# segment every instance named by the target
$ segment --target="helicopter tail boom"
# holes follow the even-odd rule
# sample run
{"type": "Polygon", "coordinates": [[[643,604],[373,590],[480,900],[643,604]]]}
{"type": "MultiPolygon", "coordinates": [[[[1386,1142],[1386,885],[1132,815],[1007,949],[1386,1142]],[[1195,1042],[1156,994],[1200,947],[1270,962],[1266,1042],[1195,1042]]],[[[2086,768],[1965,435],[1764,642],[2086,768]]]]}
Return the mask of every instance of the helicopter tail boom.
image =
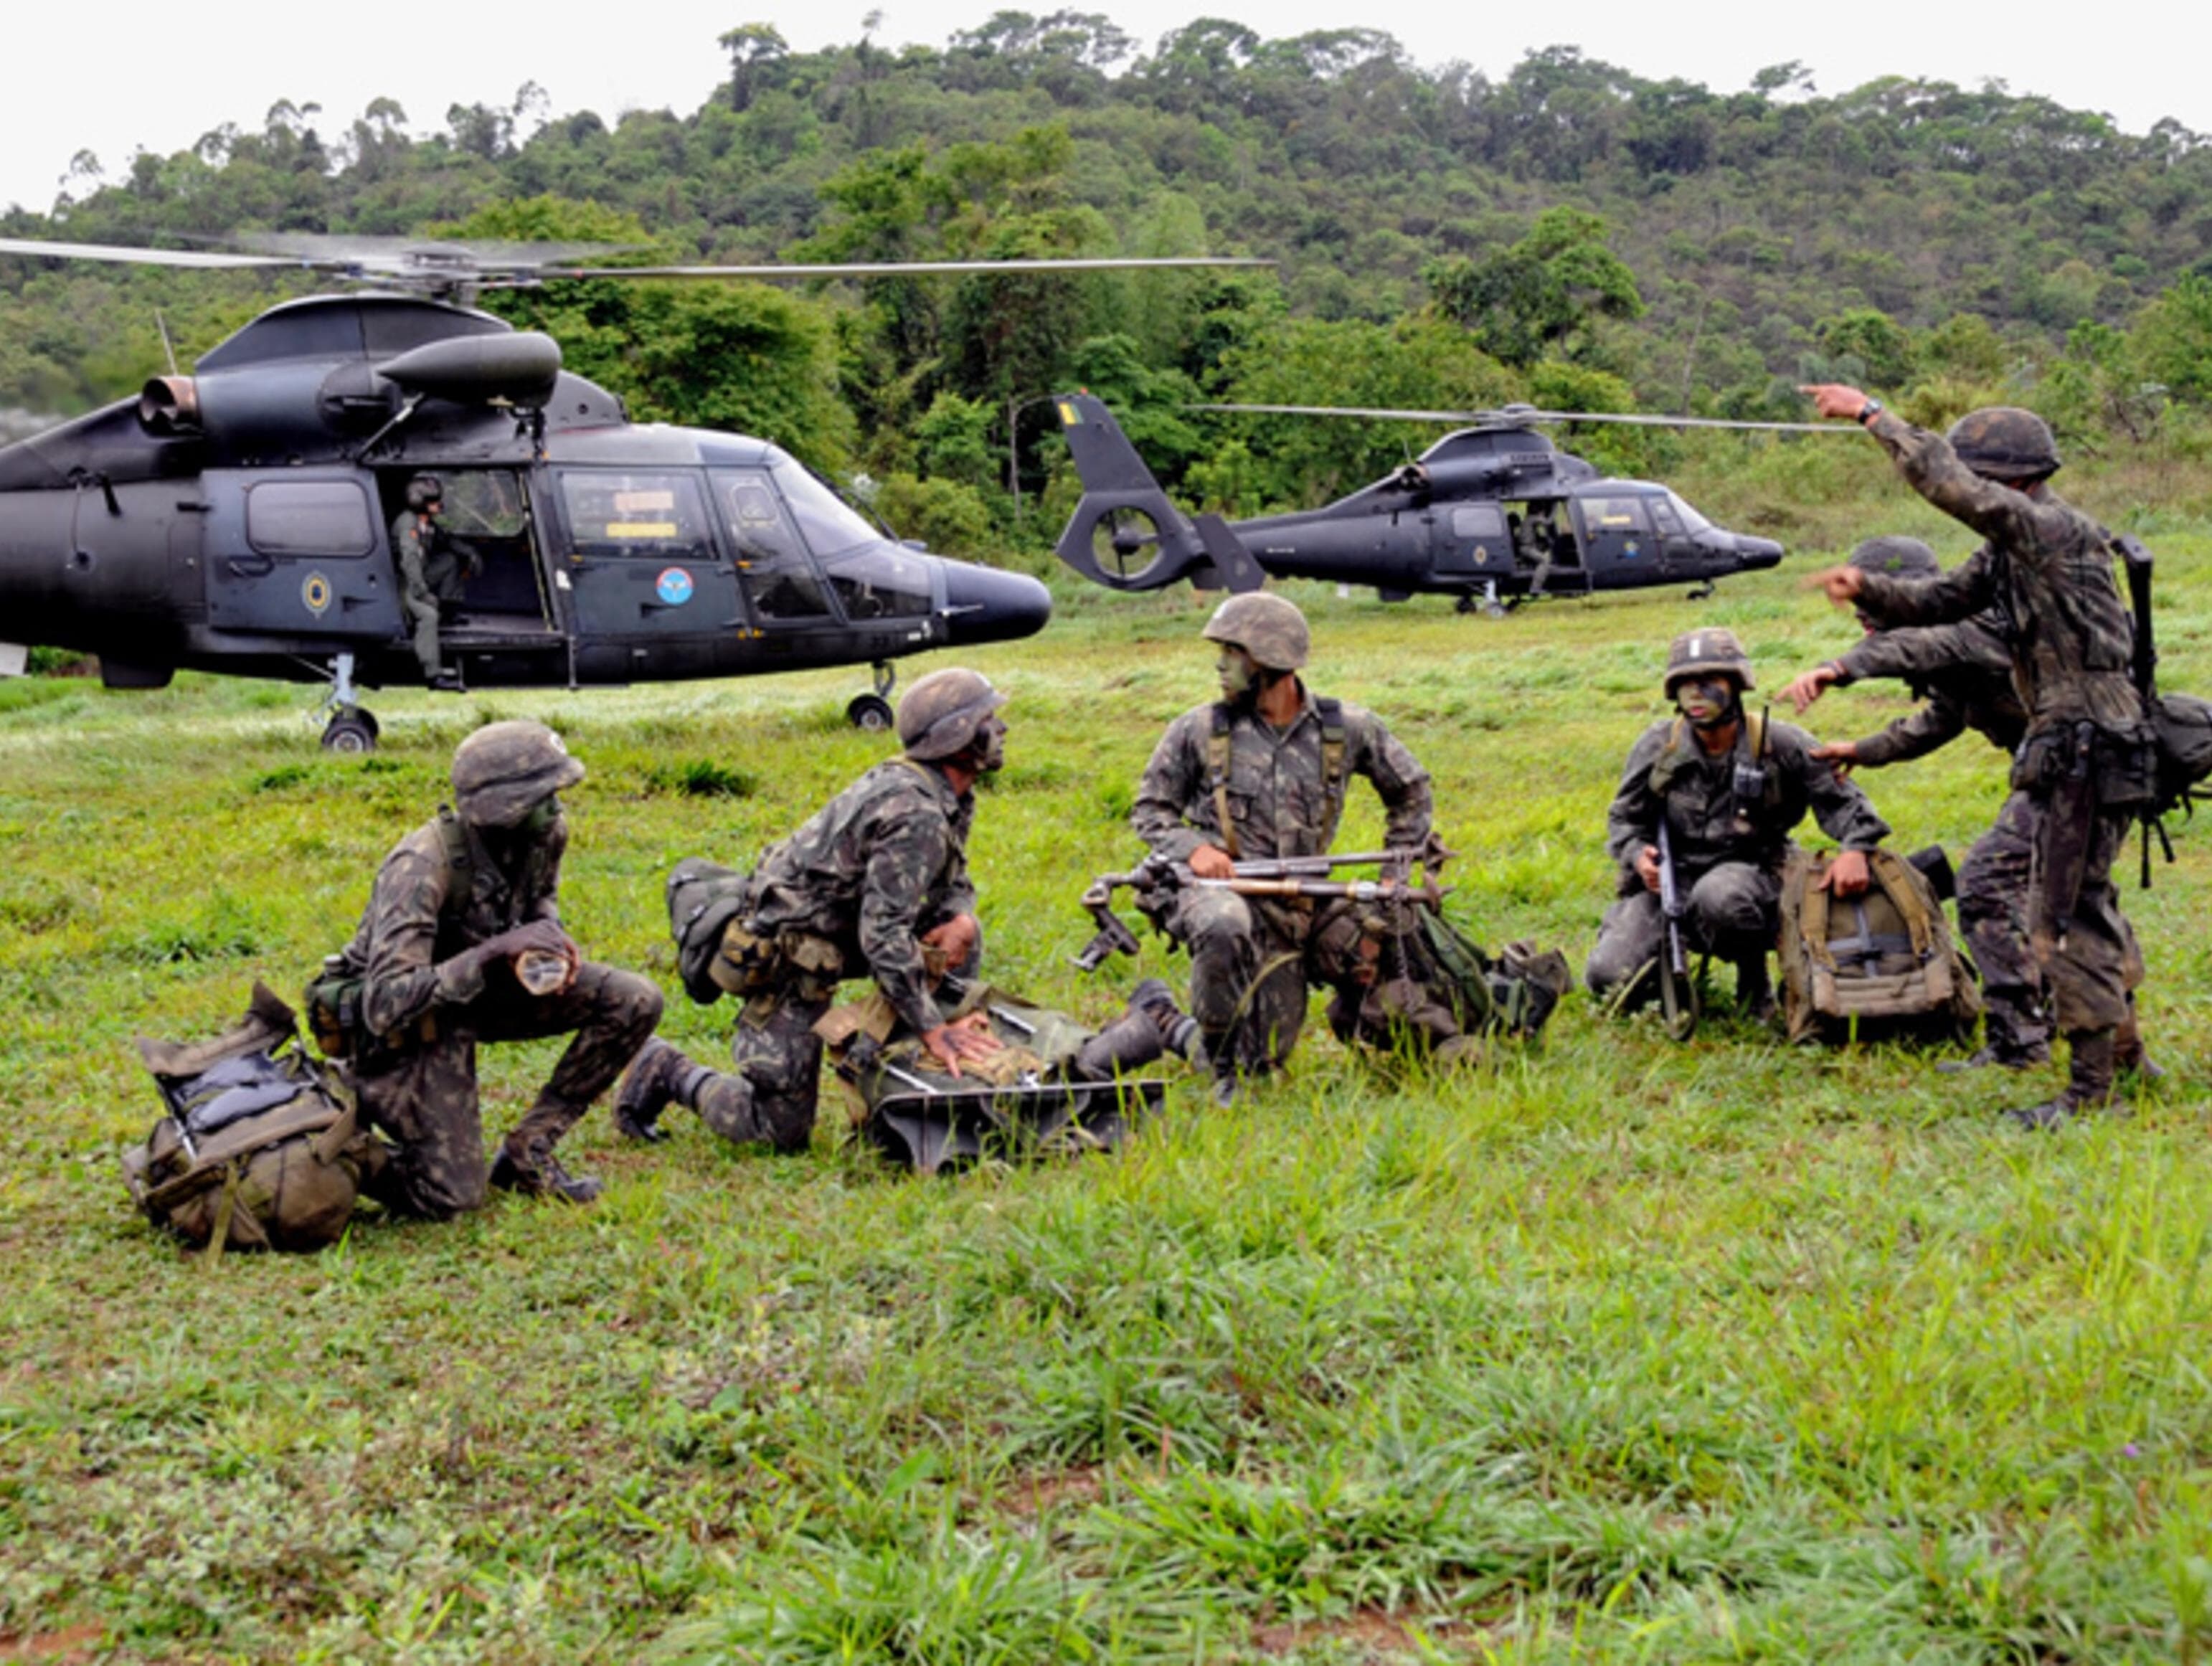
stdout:
{"type": "Polygon", "coordinates": [[[1194,523],[1175,508],[1103,402],[1086,393],[1060,395],[1054,404],[1085,491],[1056,544],[1058,557],[1079,575],[1109,588],[1127,592],[1153,591],[1186,578],[1200,588],[1255,589],[1263,581],[1264,573],[1218,515],[1200,515],[1194,523]]]}

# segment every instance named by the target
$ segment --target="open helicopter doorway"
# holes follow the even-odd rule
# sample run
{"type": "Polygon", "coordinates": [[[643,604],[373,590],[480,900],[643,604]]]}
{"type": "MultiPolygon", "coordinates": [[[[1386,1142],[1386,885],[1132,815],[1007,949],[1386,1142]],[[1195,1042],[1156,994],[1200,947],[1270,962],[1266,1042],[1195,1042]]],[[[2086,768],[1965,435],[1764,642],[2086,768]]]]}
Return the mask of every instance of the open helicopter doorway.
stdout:
{"type": "MultiPolygon", "coordinates": [[[[434,471],[443,489],[439,530],[463,556],[465,574],[459,599],[441,605],[440,642],[449,661],[468,652],[526,646],[557,633],[558,627],[546,587],[525,473],[519,469],[443,466],[434,471]]],[[[379,481],[388,526],[398,528],[407,517],[406,488],[419,471],[386,471],[379,481]]],[[[394,536],[395,585],[399,584],[394,536]]]]}

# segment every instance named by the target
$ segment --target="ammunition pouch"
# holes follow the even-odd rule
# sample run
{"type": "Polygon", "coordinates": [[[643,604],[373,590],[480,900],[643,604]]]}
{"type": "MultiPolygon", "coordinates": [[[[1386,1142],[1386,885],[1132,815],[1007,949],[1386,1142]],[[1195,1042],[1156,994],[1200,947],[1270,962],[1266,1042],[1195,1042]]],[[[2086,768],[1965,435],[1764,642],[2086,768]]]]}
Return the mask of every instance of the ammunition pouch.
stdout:
{"type": "MultiPolygon", "coordinates": [[[[2085,721],[2050,726],[2030,735],[2016,753],[2010,777],[2011,787],[2045,801],[2064,792],[2089,792],[2100,809],[2136,812],[2156,804],[2162,776],[2161,735],[2154,723],[2118,729],[2085,721]]],[[[2212,751],[2212,723],[2205,731],[2207,751],[2212,751]]]]}

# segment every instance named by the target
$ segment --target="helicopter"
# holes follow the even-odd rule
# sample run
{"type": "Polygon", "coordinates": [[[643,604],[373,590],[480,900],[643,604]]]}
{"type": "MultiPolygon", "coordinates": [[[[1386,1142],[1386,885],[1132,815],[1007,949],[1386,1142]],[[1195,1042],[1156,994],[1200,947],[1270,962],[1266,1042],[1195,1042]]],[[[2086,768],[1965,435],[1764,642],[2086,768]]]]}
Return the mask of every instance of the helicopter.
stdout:
{"type": "MultiPolygon", "coordinates": [[[[0,254],[199,267],[299,268],[381,287],[280,302],[198,358],[192,374],[156,374],[130,397],[0,450],[0,630],[16,640],[95,654],[107,687],[161,688],[181,669],[327,684],[322,745],[338,752],[373,751],[380,728],[360,690],[424,680],[410,639],[392,538],[420,476],[440,483],[447,530],[468,548],[472,572],[435,629],[450,685],[569,688],[869,664],[874,684],[846,708],[855,726],[888,730],[896,658],[1032,635],[1050,619],[1050,593],[1036,578],[929,554],[873,525],[787,451],[761,439],[629,421],[617,395],[563,368],[558,343],[465,304],[477,290],[581,277],[830,277],[1229,264],[1211,259],[988,261],[842,266],[592,268],[568,264],[589,247],[292,238],[269,253],[153,250],[0,239],[0,254]]],[[[25,649],[0,643],[0,672],[23,669],[25,649]]]]}
{"type": "Polygon", "coordinates": [[[1719,577],[1776,566],[1785,552],[1778,542],[1718,528],[1669,488],[1651,482],[1603,477],[1591,464],[1557,447],[1535,425],[1565,421],[1823,432],[1819,424],[1555,412],[1518,404],[1488,412],[1419,411],[1277,405],[1196,404],[1194,410],[1469,423],[1387,477],[1320,508],[1231,522],[1212,513],[1186,516],[1172,504],[1102,400],[1080,392],[1054,396],[1054,404],[1085,491],[1055,546],[1059,559],[1085,578],[1121,592],[1153,591],[1185,578],[1199,589],[1254,590],[1272,575],[1373,587],[1386,603],[1426,593],[1452,595],[1462,613],[1482,610],[1495,617],[1532,599],[1689,582],[1693,599],[1710,595],[1719,577]]]}

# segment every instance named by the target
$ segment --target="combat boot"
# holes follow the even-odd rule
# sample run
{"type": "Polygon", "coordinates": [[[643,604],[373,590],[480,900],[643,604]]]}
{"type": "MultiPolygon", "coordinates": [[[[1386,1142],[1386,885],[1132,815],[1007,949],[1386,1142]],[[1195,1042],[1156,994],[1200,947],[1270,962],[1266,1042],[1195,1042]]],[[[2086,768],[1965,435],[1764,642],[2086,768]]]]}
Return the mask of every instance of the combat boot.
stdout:
{"type": "Polygon", "coordinates": [[[1765,953],[1736,961],[1736,1001],[1739,1012],[1752,1022],[1763,1025],[1772,1022],[1778,1012],[1765,953]]]}
{"type": "Polygon", "coordinates": [[[676,1097],[689,1062],[677,1049],[656,1037],[648,1040],[634,1060],[622,1084],[611,1114],[616,1131],[624,1139],[659,1143],[670,1138],[668,1131],[658,1126],[661,1113],[676,1097]]]}
{"type": "Polygon", "coordinates": [[[1204,1039],[1195,1018],[1182,1011],[1175,1000],[1171,988],[1162,979],[1146,978],[1137,985],[1129,1000],[1129,1010],[1147,1014],[1158,1030],[1164,1051],[1194,1065],[1204,1063],[1206,1057],[1204,1039]]]}
{"type": "Polygon", "coordinates": [[[2135,1010],[2131,1003],[2126,1016],[2118,1027],[2114,1039],[2114,1061],[2116,1071],[2132,1073],[2141,1083],[2157,1082],[2167,1073],[2148,1054],[2135,1010]]]}
{"type": "Polygon", "coordinates": [[[2067,1036],[2069,1049],[2069,1079],[2059,1094],[2036,1105],[2006,1111],[2005,1116],[2019,1127],[2035,1131],[2051,1131],[2063,1128],[2081,1115],[2126,1114],[2127,1105],[2115,1097],[2115,1031],[2107,1029],[2070,1032],[2067,1036]]]}
{"type": "Polygon", "coordinates": [[[531,1196],[554,1196],[575,1204],[591,1203],[603,1190],[602,1183],[594,1177],[568,1175],[546,1140],[532,1140],[520,1151],[512,1138],[504,1143],[489,1173],[489,1186],[531,1196]]]}

